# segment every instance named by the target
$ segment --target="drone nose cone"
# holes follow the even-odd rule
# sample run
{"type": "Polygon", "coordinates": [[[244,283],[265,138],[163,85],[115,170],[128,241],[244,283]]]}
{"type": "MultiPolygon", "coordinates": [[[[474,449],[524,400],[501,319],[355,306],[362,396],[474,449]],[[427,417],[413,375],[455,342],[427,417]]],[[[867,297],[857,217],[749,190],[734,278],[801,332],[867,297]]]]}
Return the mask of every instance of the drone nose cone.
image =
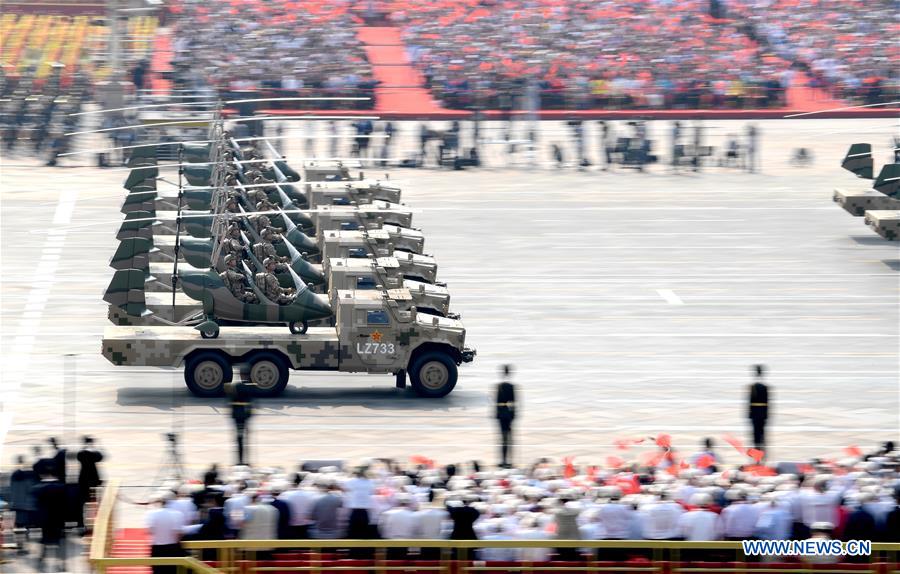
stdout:
{"type": "Polygon", "coordinates": [[[333,315],[333,310],[330,304],[328,296],[323,294],[316,294],[314,300],[314,307],[317,313],[322,317],[328,317],[333,315]]]}

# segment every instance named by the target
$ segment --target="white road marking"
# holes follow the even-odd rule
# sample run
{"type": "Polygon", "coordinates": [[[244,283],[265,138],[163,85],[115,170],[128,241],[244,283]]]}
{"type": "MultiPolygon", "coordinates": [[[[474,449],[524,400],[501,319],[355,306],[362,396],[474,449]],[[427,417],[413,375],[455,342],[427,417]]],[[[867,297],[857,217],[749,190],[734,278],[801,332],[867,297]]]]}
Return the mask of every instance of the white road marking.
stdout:
{"type": "Polygon", "coordinates": [[[670,304],[675,305],[684,305],[684,301],[675,294],[673,290],[667,289],[656,289],[657,293],[666,301],[670,304]]]}

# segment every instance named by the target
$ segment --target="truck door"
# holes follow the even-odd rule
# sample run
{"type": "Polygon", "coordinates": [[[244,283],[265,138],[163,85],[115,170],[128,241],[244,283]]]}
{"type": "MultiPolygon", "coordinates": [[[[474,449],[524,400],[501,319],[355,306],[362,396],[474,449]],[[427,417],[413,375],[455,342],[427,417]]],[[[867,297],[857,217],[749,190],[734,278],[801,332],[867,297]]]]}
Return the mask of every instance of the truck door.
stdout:
{"type": "Polygon", "coordinates": [[[371,367],[381,367],[388,370],[399,361],[400,350],[396,335],[397,331],[392,318],[388,312],[382,309],[355,309],[354,314],[354,338],[353,351],[360,362],[371,367]]]}

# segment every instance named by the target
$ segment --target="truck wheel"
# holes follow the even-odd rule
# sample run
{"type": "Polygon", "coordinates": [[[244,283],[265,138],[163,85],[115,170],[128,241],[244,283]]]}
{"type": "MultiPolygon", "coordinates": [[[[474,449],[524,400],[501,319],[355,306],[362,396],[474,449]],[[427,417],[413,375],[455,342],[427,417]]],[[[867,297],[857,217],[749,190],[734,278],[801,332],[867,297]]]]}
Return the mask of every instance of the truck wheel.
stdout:
{"type": "Polygon", "coordinates": [[[288,326],[291,333],[294,334],[305,334],[308,329],[308,321],[304,320],[300,322],[290,322],[288,326]]]}
{"type": "Polygon", "coordinates": [[[233,375],[232,366],[226,357],[219,353],[208,351],[195,354],[188,358],[185,364],[184,376],[187,387],[195,396],[204,397],[215,397],[224,395],[224,385],[231,382],[233,375]]]}
{"type": "Polygon", "coordinates": [[[419,396],[433,398],[444,397],[453,390],[457,381],[457,365],[447,354],[439,352],[426,352],[417,358],[409,371],[412,388],[419,396]]]}
{"type": "Polygon", "coordinates": [[[280,395],[286,387],[289,377],[289,368],[287,362],[278,354],[264,351],[253,356],[241,371],[241,378],[245,381],[256,385],[255,392],[257,396],[270,397],[280,395]]]}

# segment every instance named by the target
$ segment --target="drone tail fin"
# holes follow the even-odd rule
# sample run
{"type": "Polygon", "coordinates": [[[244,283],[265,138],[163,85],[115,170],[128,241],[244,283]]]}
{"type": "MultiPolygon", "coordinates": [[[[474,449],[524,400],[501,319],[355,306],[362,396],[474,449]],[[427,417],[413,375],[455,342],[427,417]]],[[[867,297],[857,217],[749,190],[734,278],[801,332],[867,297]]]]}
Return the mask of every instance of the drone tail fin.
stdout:
{"type": "Polygon", "coordinates": [[[845,169],[853,173],[858,177],[866,179],[873,179],[873,161],[871,151],[871,144],[865,143],[853,143],[850,147],[841,165],[845,169]]]}
{"type": "Polygon", "coordinates": [[[104,294],[103,300],[121,309],[129,316],[142,317],[152,313],[146,306],[144,286],[145,282],[145,273],[139,269],[120,269],[115,272],[111,281],[104,294]]]}
{"type": "Polygon", "coordinates": [[[900,163],[885,164],[873,184],[873,188],[877,191],[895,199],[900,199],[900,163]]]}

